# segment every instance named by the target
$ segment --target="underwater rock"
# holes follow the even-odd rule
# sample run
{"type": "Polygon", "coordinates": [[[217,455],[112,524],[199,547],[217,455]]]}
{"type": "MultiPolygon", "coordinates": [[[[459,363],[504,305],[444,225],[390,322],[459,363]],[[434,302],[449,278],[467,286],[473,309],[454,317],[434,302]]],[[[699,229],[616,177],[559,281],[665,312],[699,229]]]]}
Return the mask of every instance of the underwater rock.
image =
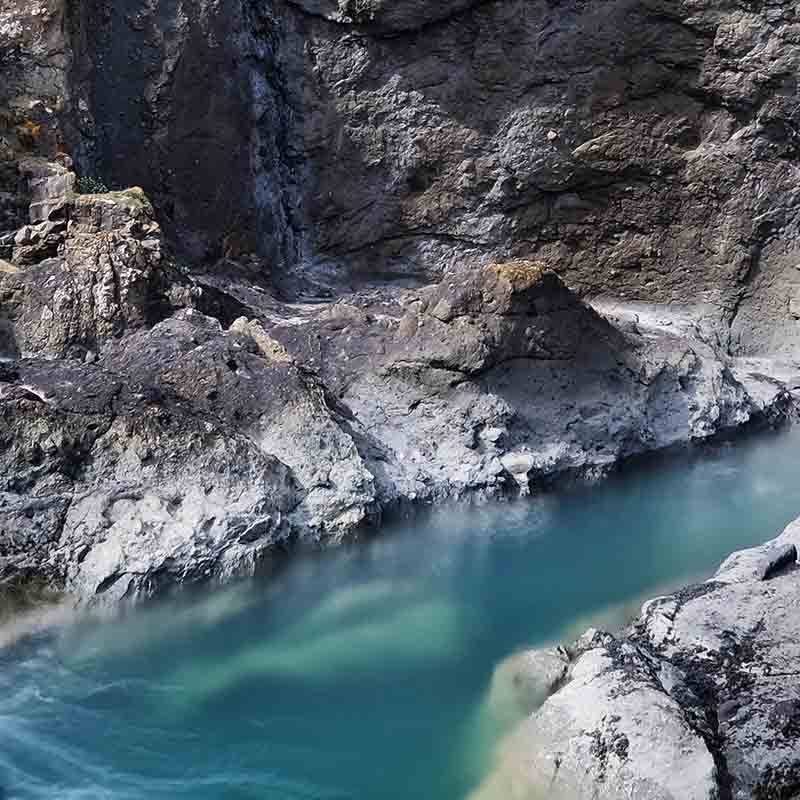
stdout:
{"type": "Polygon", "coordinates": [[[570,662],[568,654],[560,647],[525,651],[512,656],[500,664],[493,674],[487,702],[491,714],[502,720],[518,720],[532,713],[554,692],[566,677],[570,662]]]}

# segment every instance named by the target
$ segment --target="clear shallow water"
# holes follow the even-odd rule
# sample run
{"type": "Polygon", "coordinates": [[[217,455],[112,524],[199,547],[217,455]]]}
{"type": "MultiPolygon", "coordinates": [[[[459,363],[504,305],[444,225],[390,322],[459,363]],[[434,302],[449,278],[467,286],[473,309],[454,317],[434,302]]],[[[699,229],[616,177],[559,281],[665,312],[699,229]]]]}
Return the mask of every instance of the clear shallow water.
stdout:
{"type": "Polygon", "coordinates": [[[502,730],[486,709],[486,693],[495,665],[518,649],[577,634],[594,620],[611,621],[661,588],[708,575],[731,550],[764,541],[800,512],[800,429],[631,468],[626,474],[595,487],[466,512],[443,511],[356,546],[294,561],[277,576],[166,603],[109,623],[84,623],[37,636],[0,651],[0,797],[70,800],[191,798],[195,800],[463,800],[487,770],[492,741],[502,730]]]}

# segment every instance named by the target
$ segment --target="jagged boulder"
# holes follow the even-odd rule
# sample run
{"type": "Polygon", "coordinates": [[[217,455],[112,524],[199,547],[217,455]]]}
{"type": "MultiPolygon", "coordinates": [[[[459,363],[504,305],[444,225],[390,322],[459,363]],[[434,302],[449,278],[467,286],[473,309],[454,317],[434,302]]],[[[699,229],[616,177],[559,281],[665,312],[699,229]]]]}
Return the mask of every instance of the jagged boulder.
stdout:
{"type": "Polygon", "coordinates": [[[800,598],[800,567],[796,563],[800,521],[795,521],[772,543],[732,555],[709,581],[645,603],[640,618],[620,638],[591,631],[573,646],[566,682],[512,734],[502,748],[496,770],[476,793],[475,798],[563,798],[571,800],[629,797],[657,800],[704,800],[790,797],[796,792],[800,778],[800,677],[795,666],[800,657],[795,609],[800,598]]]}
{"type": "Polygon", "coordinates": [[[19,582],[34,576],[90,602],[116,602],[125,597],[148,596],[162,584],[253,571],[265,552],[291,534],[285,518],[298,501],[289,468],[213,418],[199,419],[179,403],[130,391],[123,377],[96,366],[67,362],[24,362],[0,383],[0,455],[3,477],[0,495],[0,582],[19,582]]]}
{"type": "Polygon", "coordinates": [[[57,202],[47,221],[22,228],[17,235],[14,255],[18,270],[0,275],[0,312],[16,341],[16,349],[23,354],[55,357],[74,356],[97,351],[104,341],[120,336],[125,330],[156,321],[164,312],[161,232],[147,198],[139,188],[99,195],[64,195],[57,202]]]}
{"type": "Polygon", "coordinates": [[[108,343],[94,364],[73,360],[21,360],[0,370],[0,455],[3,479],[0,489],[0,581],[23,581],[37,575],[89,602],[108,602],[151,594],[164,584],[253,572],[272,549],[296,538],[335,541],[370,519],[377,509],[373,477],[365,468],[354,442],[326,400],[324,389],[275,347],[266,350],[267,335],[244,322],[225,333],[217,321],[187,310],[152,327],[108,343]]]}

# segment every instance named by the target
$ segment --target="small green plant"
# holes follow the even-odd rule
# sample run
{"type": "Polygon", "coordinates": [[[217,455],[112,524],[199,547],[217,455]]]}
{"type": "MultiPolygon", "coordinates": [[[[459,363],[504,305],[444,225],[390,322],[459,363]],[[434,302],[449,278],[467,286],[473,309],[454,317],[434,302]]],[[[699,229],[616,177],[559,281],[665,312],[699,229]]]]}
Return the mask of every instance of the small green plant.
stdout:
{"type": "Polygon", "coordinates": [[[111,191],[106,184],[100,179],[95,177],[86,175],[78,178],[77,183],[77,189],[78,193],[83,195],[88,194],[105,194],[111,191]]]}

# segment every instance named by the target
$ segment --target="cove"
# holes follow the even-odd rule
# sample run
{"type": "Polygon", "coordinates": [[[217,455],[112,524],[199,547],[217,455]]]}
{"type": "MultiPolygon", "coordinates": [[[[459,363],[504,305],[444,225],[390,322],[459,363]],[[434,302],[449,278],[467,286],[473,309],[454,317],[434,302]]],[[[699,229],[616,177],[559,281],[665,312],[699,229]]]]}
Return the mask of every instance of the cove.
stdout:
{"type": "Polygon", "coordinates": [[[387,529],[378,537],[333,551],[296,558],[274,575],[164,601],[108,622],[76,622],[20,641],[0,651],[0,797],[133,800],[169,798],[244,800],[464,800],[489,769],[492,747],[511,722],[486,713],[486,697],[496,665],[519,649],[577,636],[587,625],[618,625],[643,599],[669,587],[707,576],[730,551],[767,540],[800,511],[800,428],[631,464],[620,474],[595,486],[545,493],[527,501],[468,509],[446,508],[387,529]]]}

